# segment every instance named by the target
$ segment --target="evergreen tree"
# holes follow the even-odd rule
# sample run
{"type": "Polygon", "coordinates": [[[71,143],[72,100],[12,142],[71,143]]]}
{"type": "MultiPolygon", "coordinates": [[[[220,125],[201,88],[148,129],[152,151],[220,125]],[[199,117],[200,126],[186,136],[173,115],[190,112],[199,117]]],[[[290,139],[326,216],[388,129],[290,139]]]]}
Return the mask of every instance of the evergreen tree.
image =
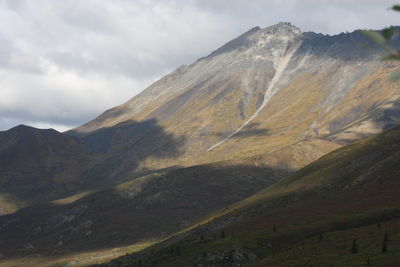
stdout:
{"type": "Polygon", "coordinates": [[[382,253],[386,253],[387,251],[387,243],[385,240],[382,245],[382,253]]]}
{"type": "Polygon", "coordinates": [[[386,241],[389,241],[389,239],[387,231],[385,231],[384,240],[384,241],[388,242],[386,241]]]}
{"type": "Polygon", "coordinates": [[[387,251],[387,243],[389,240],[388,234],[386,230],[385,233],[382,246],[382,253],[386,253],[387,251]]]}
{"type": "Polygon", "coordinates": [[[354,238],[352,245],[351,252],[354,254],[358,253],[358,247],[355,239],[354,238]]]}
{"type": "Polygon", "coordinates": [[[387,251],[387,241],[384,239],[382,246],[382,253],[386,253],[387,251]]]}

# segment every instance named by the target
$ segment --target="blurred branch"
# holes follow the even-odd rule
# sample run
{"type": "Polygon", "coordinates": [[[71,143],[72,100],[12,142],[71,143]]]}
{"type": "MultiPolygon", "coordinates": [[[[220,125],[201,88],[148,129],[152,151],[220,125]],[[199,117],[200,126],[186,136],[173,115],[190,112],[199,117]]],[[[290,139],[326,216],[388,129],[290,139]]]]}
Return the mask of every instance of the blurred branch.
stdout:
{"type": "MultiPolygon", "coordinates": [[[[369,30],[362,31],[363,34],[373,42],[379,46],[384,50],[385,50],[387,54],[382,60],[400,60],[400,49],[395,49],[390,46],[390,42],[394,36],[400,33],[397,29],[393,27],[389,27],[384,29],[380,32],[369,30]]],[[[391,74],[389,80],[394,82],[400,80],[400,69],[391,74]]],[[[395,5],[390,9],[396,11],[400,11],[400,5],[395,5]]]]}

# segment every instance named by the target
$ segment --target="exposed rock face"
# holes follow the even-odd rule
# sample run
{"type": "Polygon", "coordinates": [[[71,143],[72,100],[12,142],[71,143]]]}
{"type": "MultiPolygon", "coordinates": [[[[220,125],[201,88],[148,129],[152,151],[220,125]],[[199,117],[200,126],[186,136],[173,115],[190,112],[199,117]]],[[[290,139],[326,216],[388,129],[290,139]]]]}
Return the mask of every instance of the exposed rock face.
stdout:
{"type": "MultiPolygon", "coordinates": [[[[235,39],[229,42],[206,57],[200,59],[190,66],[183,66],[156,82],[137,96],[120,106],[107,111],[96,119],[74,130],[78,133],[89,133],[104,127],[109,127],[136,117],[156,118],[161,121],[172,117],[187,107],[188,102],[198,101],[195,96],[209,97],[198,93],[212,94],[211,104],[220,104],[224,97],[232,91],[240,88],[229,88],[227,83],[239,72],[249,75],[251,70],[255,69],[261,71],[257,77],[250,77],[242,81],[238,79],[239,84],[235,87],[240,87],[241,91],[253,94],[258,90],[263,93],[263,86],[256,86],[258,81],[251,81],[265,73],[267,82],[274,74],[277,62],[284,54],[288,45],[293,42],[300,33],[298,29],[288,24],[279,24],[262,30],[258,27],[254,28],[235,39]],[[170,103],[167,99],[174,100],[170,103]]],[[[239,78],[246,77],[242,74],[239,78]]]]}

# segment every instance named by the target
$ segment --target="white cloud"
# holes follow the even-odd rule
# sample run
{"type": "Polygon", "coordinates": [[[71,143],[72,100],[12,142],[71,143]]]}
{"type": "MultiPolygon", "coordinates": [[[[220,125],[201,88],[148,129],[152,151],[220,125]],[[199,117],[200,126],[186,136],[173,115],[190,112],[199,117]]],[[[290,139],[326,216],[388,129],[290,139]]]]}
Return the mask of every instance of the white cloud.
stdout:
{"type": "Polygon", "coordinates": [[[285,1],[269,0],[246,1],[242,0],[103,0],[65,0],[61,1],[47,0],[0,0],[0,131],[20,123],[39,126],[54,127],[61,130],[83,123],[109,108],[127,100],[145,88],[150,82],[183,64],[189,64],[198,58],[205,55],[236,36],[256,25],[263,27],[282,21],[290,21],[306,31],[312,30],[331,34],[358,28],[378,28],[396,23],[399,15],[386,9],[396,1],[382,0],[324,0],[289,0],[285,1]]]}

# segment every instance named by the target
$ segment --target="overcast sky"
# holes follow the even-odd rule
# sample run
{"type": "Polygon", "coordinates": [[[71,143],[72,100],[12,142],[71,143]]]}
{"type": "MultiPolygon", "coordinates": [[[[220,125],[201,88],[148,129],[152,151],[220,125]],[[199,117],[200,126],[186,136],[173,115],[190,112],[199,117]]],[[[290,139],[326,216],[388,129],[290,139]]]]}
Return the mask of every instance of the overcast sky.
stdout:
{"type": "Polygon", "coordinates": [[[385,26],[400,24],[400,15],[387,9],[399,1],[379,0],[108,0],[0,0],[0,130],[5,130],[19,124],[25,124],[41,128],[53,128],[62,131],[91,120],[105,110],[126,101],[144,89],[152,82],[183,64],[190,64],[198,58],[206,55],[231,39],[255,26],[266,27],[284,20],[290,22],[304,30],[332,34],[363,28],[379,29],[385,26]]]}

